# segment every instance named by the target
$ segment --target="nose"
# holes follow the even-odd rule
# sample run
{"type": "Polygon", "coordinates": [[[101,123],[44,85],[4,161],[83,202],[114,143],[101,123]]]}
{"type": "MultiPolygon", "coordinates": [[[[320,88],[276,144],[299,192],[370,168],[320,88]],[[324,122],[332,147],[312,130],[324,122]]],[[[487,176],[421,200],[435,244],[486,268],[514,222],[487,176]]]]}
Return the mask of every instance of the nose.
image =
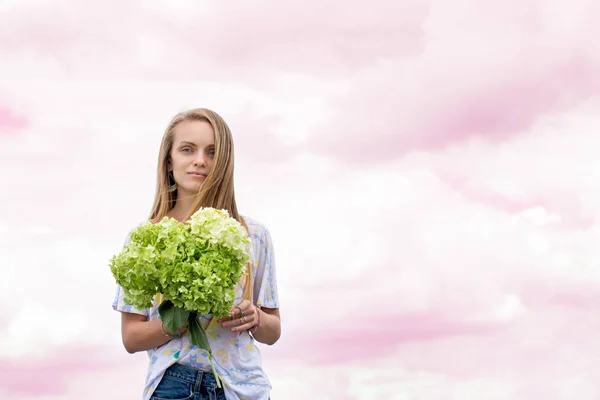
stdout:
{"type": "Polygon", "coordinates": [[[204,158],[204,154],[202,152],[198,152],[198,156],[195,158],[194,162],[194,166],[201,166],[201,167],[205,166],[204,158]]]}

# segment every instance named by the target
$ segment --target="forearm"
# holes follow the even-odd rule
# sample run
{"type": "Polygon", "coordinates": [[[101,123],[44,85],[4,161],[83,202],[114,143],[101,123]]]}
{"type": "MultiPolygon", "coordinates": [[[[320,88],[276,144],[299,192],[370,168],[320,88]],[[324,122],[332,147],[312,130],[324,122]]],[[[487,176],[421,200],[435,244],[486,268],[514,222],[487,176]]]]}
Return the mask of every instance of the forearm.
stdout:
{"type": "Polygon", "coordinates": [[[158,347],[172,340],[172,337],[166,336],[162,330],[162,320],[152,320],[150,321],[140,321],[130,322],[125,328],[124,326],[122,334],[124,346],[129,353],[134,353],[158,347]]]}
{"type": "Polygon", "coordinates": [[[281,333],[281,328],[280,317],[277,315],[269,313],[257,308],[257,312],[260,313],[260,323],[257,329],[252,332],[253,337],[259,342],[269,345],[272,345],[277,342],[280,337],[281,333]]]}

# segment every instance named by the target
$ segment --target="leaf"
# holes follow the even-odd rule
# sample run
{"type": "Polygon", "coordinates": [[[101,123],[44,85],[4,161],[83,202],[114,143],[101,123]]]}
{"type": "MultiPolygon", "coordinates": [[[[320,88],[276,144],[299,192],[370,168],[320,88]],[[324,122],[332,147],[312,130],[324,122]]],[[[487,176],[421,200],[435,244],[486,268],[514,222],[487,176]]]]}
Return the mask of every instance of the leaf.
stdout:
{"type": "Polygon", "coordinates": [[[188,330],[190,337],[190,342],[195,345],[207,351],[211,356],[212,354],[208,340],[207,336],[198,319],[197,314],[193,313],[192,317],[189,319],[188,330]]]}
{"type": "Polygon", "coordinates": [[[212,370],[215,377],[218,388],[221,388],[220,380],[215,368],[211,349],[205,332],[200,323],[198,318],[197,313],[192,313],[189,320],[188,329],[190,336],[190,342],[195,345],[207,351],[212,370]]]}
{"type": "Polygon", "coordinates": [[[169,332],[174,333],[178,331],[185,323],[188,319],[190,313],[182,308],[174,306],[170,299],[162,302],[159,306],[158,310],[162,320],[166,328],[169,332]]]}

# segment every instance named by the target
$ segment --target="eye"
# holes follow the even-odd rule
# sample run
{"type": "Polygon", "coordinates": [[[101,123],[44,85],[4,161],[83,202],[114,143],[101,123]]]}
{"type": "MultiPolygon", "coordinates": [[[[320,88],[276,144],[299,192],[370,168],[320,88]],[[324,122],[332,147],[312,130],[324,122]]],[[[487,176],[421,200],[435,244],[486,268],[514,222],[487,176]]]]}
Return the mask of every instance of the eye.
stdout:
{"type": "Polygon", "coordinates": [[[183,147],[181,150],[182,152],[187,153],[192,152],[192,149],[189,147],[183,147]]]}
{"type": "Polygon", "coordinates": [[[208,153],[208,154],[210,157],[214,157],[215,153],[215,152],[214,150],[210,150],[208,153]]]}

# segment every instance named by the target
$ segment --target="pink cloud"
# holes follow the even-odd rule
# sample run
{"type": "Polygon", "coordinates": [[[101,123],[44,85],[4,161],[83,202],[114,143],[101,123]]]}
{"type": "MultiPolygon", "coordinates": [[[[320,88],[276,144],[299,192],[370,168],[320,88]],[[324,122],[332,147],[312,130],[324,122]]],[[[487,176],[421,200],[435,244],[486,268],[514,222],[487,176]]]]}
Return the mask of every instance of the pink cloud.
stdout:
{"type": "MultiPolygon", "coordinates": [[[[526,371],[534,369],[538,376],[558,378],[562,374],[574,375],[586,371],[592,371],[598,354],[598,339],[591,332],[599,326],[592,310],[576,312],[555,307],[531,307],[526,315],[519,319],[502,331],[478,337],[462,336],[446,337],[434,342],[420,342],[400,344],[395,353],[399,362],[407,369],[441,373],[455,377],[502,377],[523,387],[527,387],[529,377],[526,371]]],[[[585,380],[598,373],[594,372],[585,380]]],[[[540,382],[534,382],[536,387],[540,382]]]]}
{"type": "Polygon", "coordinates": [[[441,171],[437,174],[456,191],[470,201],[488,206],[512,214],[516,214],[534,209],[543,209],[546,213],[560,217],[560,225],[564,228],[569,228],[585,230],[594,226],[595,222],[595,218],[587,216],[569,207],[565,207],[560,205],[556,196],[541,194],[529,195],[524,198],[515,198],[478,185],[470,182],[465,178],[450,175],[447,171],[441,171]]]}
{"type": "MultiPolygon", "coordinates": [[[[305,363],[311,368],[294,370],[293,376],[300,378],[304,385],[318,384],[324,374],[339,384],[336,388],[322,393],[334,396],[348,392],[348,397],[367,398],[359,395],[359,389],[365,388],[365,393],[384,392],[386,387],[391,393],[406,395],[418,394],[422,399],[466,398],[477,398],[526,400],[541,398],[567,399],[576,394],[579,399],[596,399],[600,393],[596,383],[600,377],[596,365],[600,349],[595,331],[598,327],[598,321],[592,310],[572,311],[553,306],[540,308],[536,306],[528,310],[527,314],[502,329],[482,335],[456,335],[442,336],[426,341],[415,341],[402,343],[390,348],[386,354],[373,357],[358,357],[351,361],[344,353],[336,354],[344,362],[321,365],[313,359],[305,363]]],[[[358,353],[363,346],[377,347],[379,338],[375,336],[357,334],[348,352],[358,353]]],[[[275,366],[298,365],[298,360],[274,360],[270,356],[268,363],[275,366]]],[[[277,367],[272,375],[277,379],[293,372],[277,367]]],[[[309,351],[315,353],[332,350],[317,348],[310,348],[301,347],[303,352],[309,351]]]]}
{"type": "MultiPolygon", "coordinates": [[[[524,216],[535,214],[541,218],[538,223],[550,229],[585,231],[592,229],[597,219],[599,193],[595,190],[597,157],[593,151],[600,143],[599,138],[589,133],[596,130],[596,123],[583,126],[597,107],[598,100],[591,100],[570,113],[547,117],[540,121],[531,132],[507,140],[501,144],[472,140],[453,147],[452,151],[435,155],[428,154],[412,157],[406,162],[411,165],[427,165],[450,188],[468,201],[511,214],[524,216]]],[[[537,219],[532,216],[532,224],[537,219]]]]}
{"type": "Polygon", "coordinates": [[[544,206],[543,201],[536,199],[514,199],[496,192],[482,188],[474,188],[465,176],[454,176],[446,170],[440,170],[436,174],[454,190],[460,193],[470,200],[476,202],[482,203],[511,213],[516,213],[534,207],[544,206]]]}
{"type": "Polygon", "coordinates": [[[29,356],[15,360],[0,360],[0,373],[2,380],[1,393],[12,398],[19,396],[59,396],[67,393],[69,385],[77,376],[94,371],[98,371],[117,367],[119,362],[106,356],[111,353],[107,349],[72,347],[66,346],[53,349],[52,353],[43,358],[29,356]],[[35,375],[36,379],[32,381],[31,377],[35,375]]]}
{"type": "Polygon", "coordinates": [[[366,7],[359,3],[340,3],[330,0],[312,6],[300,1],[294,1],[279,5],[270,5],[268,13],[250,1],[233,10],[225,7],[216,7],[208,18],[180,30],[180,37],[190,38],[189,44],[196,48],[196,41],[201,41],[204,49],[227,68],[238,66],[252,69],[266,64],[269,68],[283,68],[287,71],[317,71],[322,74],[343,73],[371,63],[378,59],[418,53],[422,48],[422,23],[428,12],[429,1],[394,2],[389,0],[376,0],[366,7]],[[216,38],[208,43],[200,38],[209,32],[216,38]],[[230,30],[231,26],[236,26],[235,31],[230,30]]]}
{"type": "Polygon", "coordinates": [[[571,25],[559,24],[560,13],[549,13],[536,3],[519,4],[523,18],[515,18],[490,12],[482,12],[466,20],[462,8],[454,8],[438,2],[430,13],[424,52],[417,56],[391,59],[356,72],[349,81],[350,93],[340,96],[330,120],[309,143],[318,153],[354,162],[382,162],[399,157],[413,150],[438,150],[474,137],[494,142],[503,141],[525,131],[546,114],[566,111],[600,91],[600,80],[595,72],[600,66],[600,59],[587,42],[600,33],[590,18],[597,5],[581,6],[571,25]],[[564,38],[557,44],[556,35],[564,38]],[[532,26],[531,19],[539,22],[532,26]]]}
{"type": "Polygon", "coordinates": [[[480,87],[460,86],[463,77],[448,73],[447,81],[450,88],[442,93],[434,86],[442,85],[434,75],[426,76],[416,70],[414,79],[420,80],[421,93],[415,93],[406,83],[406,77],[396,79],[393,72],[382,71],[387,80],[369,75],[363,83],[359,83],[352,94],[338,104],[336,117],[323,130],[334,134],[314,136],[309,146],[320,153],[354,162],[384,161],[397,158],[412,150],[437,150],[476,136],[495,142],[505,140],[528,129],[544,114],[567,110],[600,90],[600,82],[593,73],[600,64],[584,58],[565,59],[566,67],[553,67],[542,77],[532,78],[522,75],[517,64],[511,69],[498,71],[498,76],[490,76],[490,80],[497,81],[481,82],[480,87]]]}
{"type": "MultiPolygon", "coordinates": [[[[381,288],[379,297],[360,292],[351,287],[336,287],[336,296],[344,300],[336,304],[332,313],[326,310],[319,314],[311,313],[310,323],[284,329],[284,336],[279,346],[269,350],[269,354],[276,362],[293,361],[315,366],[348,365],[357,362],[376,365],[390,355],[395,354],[398,365],[407,370],[442,374],[456,378],[501,377],[509,380],[522,390],[543,393],[546,389],[537,382],[528,382],[526,371],[534,368],[545,376],[558,376],[568,372],[562,368],[548,368],[557,363],[574,362],[584,370],[594,365],[599,342],[594,327],[599,324],[593,313],[600,303],[600,287],[598,283],[564,277],[546,278],[539,275],[531,276],[532,270],[524,270],[521,275],[511,275],[509,283],[497,285],[521,299],[522,309],[520,313],[503,317],[477,311],[481,303],[489,303],[475,287],[463,289],[471,299],[471,307],[457,306],[452,302],[458,295],[452,282],[441,283],[450,297],[447,305],[442,297],[438,308],[429,306],[425,312],[397,313],[402,307],[402,290],[395,296],[389,295],[381,288]],[[364,308],[357,308],[351,298],[359,298],[364,308]],[[586,353],[586,348],[595,349],[592,353],[586,353]],[[334,318],[337,313],[344,317],[334,318]]],[[[303,290],[303,297],[313,303],[315,309],[329,298],[323,288],[311,291],[303,290]]],[[[297,310],[291,309],[284,314],[284,328],[291,319],[297,310]]],[[[364,286],[374,285],[366,276],[358,281],[364,286]]],[[[591,375],[584,380],[591,382],[591,375]]]]}
{"type": "MultiPolygon", "coordinates": [[[[447,182],[433,174],[408,172],[417,169],[414,160],[407,160],[408,168],[400,162],[391,166],[397,177],[389,175],[383,180],[387,187],[377,192],[381,199],[352,203],[352,229],[338,231],[339,221],[331,212],[336,206],[318,196],[319,207],[329,211],[322,214],[315,210],[312,219],[323,220],[329,215],[327,230],[298,234],[310,238],[312,251],[306,255],[286,249],[294,258],[285,257],[285,272],[298,295],[289,295],[298,300],[284,309],[284,337],[280,346],[272,352],[285,361],[297,357],[312,365],[327,365],[379,358],[399,347],[437,348],[440,341],[457,339],[462,342],[489,343],[488,337],[510,337],[531,315],[544,314],[562,304],[592,308],[597,302],[600,285],[589,261],[597,256],[589,231],[581,232],[579,225],[569,222],[556,229],[553,224],[531,223],[521,213],[530,208],[550,204],[548,212],[553,215],[556,198],[525,184],[521,193],[518,179],[508,179],[516,185],[516,195],[498,193],[498,201],[493,195],[471,198],[462,192],[473,190],[477,194],[479,179],[447,182]],[[319,254],[323,248],[338,255],[326,264],[321,261],[327,253],[319,254]],[[527,282],[549,282],[536,292],[527,282]],[[355,261],[365,266],[358,275],[352,268],[355,261]],[[337,300],[330,307],[332,296],[337,300]],[[588,285],[576,284],[588,280],[588,285]]],[[[530,143],[508,148],[489,147],[474,149],[487,163],[512,176],[512,167],[534,181],[537,175],[520,166],[531,164],[529,147],[539,148],[541,143],[547,143],[546,136],[538,136],[530,143]]],[[[471,171],[465,177],[475,178],[480,158],[470,159],[467,150],[456,155],[463,163],[457,171],[471,171]]],[[[371,180],[357,173],[354,178],[363,193],[375,193],[370,189],[378,184],[379,169],[371,169],[371,180]]],[[[591,144],[574,137],[557,136],[562,140],[555,148],[570,152],[564,143],[568,142],[580,149],[590,148],[591,144]]],[[[577,197],[595,193],[593,186],[581,185],[572,194],[577,197]]],[[[493,177],[489,184],[500,180],[495,171],[483,169],[483,177],[493,177]]],[[[454,157],[448,157],[439,164],[453,171],[454,157]]],[[[440,368],[447,368],[452,359],[438,355],[440,368]]],[[[552,154],[554,146],[543,154],[546,159],[562,162],[552,154]]],[[[351,191],[342,191],[337,199],[353,200],[351,191]]],[[[299,230],[304,226],[291,216],[287,221],[299,230]]],[[[509,366],[512,353],[498,355],[509,366]]],[[[436,165],[429,156],[425,165],[437,170],[436,165]]],[[[555,182],[552,188],[562,193],[561,185],[555,182]]],[[[519,352],[518,343],[510,351],[519,352]]],[[[556,323],[544,318],[543,323],[556,323]]]]}
{"type": "Polygon", "coordinates": [[[525,281],[520,284],[520,291],[525,301],[538,307],[560,307],[564,310],[570,309],[584,311],[592,311],[600,308],[600,283],[588,280],[582,278],[564,277],[560,279],[554,278],[541,278],[525,281]]]}
{"type": "MultiPolygon", "coordinates": [[[[292,336],[283,340],[283,344],[271,352],[277,359],[300,360],[311,365],[320,364],[341,364],[364,360],[372,360],[391,354],[398,346],[416,342],[434,342],[440,339],[458,336],[478,338],[503,329],[500,324],[459,321],[462,316],[450,314],[442,310],[429,310],[421,313],[400,314],[377,312],[371,313],[356,312],[340,321],[333,321],[329,323],[325,320],[314,319],[313,324],[303,332],[294,332],[292,336]]],[[[394,300],[388,298],[380,302],[389,304],[394,300]]]]}
{"type": "MultiPolygon", "coordinates": [[[[8,175],[5,183],[20,195],[3,197],[12,212],[2,218],[9,234],[0,253],[18,260],[11,264],[17,281],[24,271],[35,270],[36,304],[51,295],[48,282],[72,288],[57,297],[105,293],[107,249],[118,249],[128,228],[147,214],[153,188],[155,154],[164,124],[156,115],[180,103],[163,99],[185,97],[181,103],[207,102],[222,91],[221,82],[234,82],[227,119],[233,129],[239,154],[243,209],[267,222],[275,237],[282,301],[283,337],[276,346],[264,350],[266,363],[294,364],[307,392],[301,396],[280,386],[282,398],[315,398],[314,386],[330,397],[364,398],[353,392],[363,376],[373,376],[371,387],[384,398],[414,393],[424,399],[467,398],[598,398],[598,319],[594,313],[600,303],[596,222],[600,211],[597,104],[578,105],[600,91],[596,73],[600,60],[594,46],[599,33],[593,19],[598,6],[582,0],[567,3],[458,0],[334,5],[330,0],[313,5],[296,1],[263,9],[257,3],[245,3],[233,10],[219,3],[166,5],[144,2],[120,4],[109,2],[67,6],[14,4],[0,28],[0,51],[17,74],[1,86],[24,104],[36,130],[0,146],[0,159],[19,173],[8,175]],[[51,93],[52,104],[20,88],[32,83],[26,67],[36,71],[35,85],[68,89],[51,93]],[[42,261],[20,257],[33,247],[47,254],[42,261]],[[395,368],[390,376],[355,369],[366,366],[376,371],[381,365],[395,368]],[[54,201],[38,201],[41,193],[60,193],[54,201]],[[322,376],[335,377],[333,385],[323,385],[322,376]],[[80,259],[92,260],[84,269],[80,259]]],[[[46,359],[4,360],[0,374],[10,380],[9,394],[43,394],[24,387],[23,375],[47,375],[48,394],[79,399],[109,371],[115,375],[124,367],[96,350],[59,347],[46,359]],[[88,380],[75,393],[69,382],[78,381],[84,370],[88,380]],[[94,366],[74,356],[84,351],[94,360],[94,366]]],[[[0,108],[0,130],[20,124],[13,111],[0,108]]],[[[15,315],[4,314],[0,328],[7,328],[15,315]]],[[[133,393],[142,385],[122,380],[133,393]]],[[[62,316],[77,310],[47,309],[62,316]]],[[[87,328],[102,337],[102,329],[87,328]]]]}
{"type": "Polygon", "coordinates": [[[176,9],[140,2],[130,2],[126,5],[114,1],[82,6],[43,5],[15,7],[6,12],[11,16],[0,30],[0,51],[10,55],[33,51],[37,56],[57,60],[65,72],[80,74],[85,72],[127,74],[161,77],[183,76],[197,78],[199,73],[209,73],[229,80],[243,80],[247,85],[249,76],[268,82],[272,70],[337,74],[350,71],[381,58],[418,53],[422,48],[422,23],[427,14],[429,2],[422,0],[399,3],[387,0],[377,0],[367,8],[357,5],[343,4],[328,0],[314,7],[299,1],[288,2],[285,6],[270,5],[267,13],[255,2],[241,3],[233,10],[217,2],[207,3],[201,9],[194,3],[180,5],[176,9]],[[90,54],[89,64],[79,56],[92,48],[103,48],[102,58],[90,54]],[[110,21],[111,29],[96,21],[110,21]],[[115,14],[114,7],[117,3],[122,12],[115,14]],[[135,20],[125,17],[131,13],[137,14],[135,20]],[[165,59],[178,60],[173,63],[164,63],[165,59]]]}
{"type": "MultiPolygon", "coordinates": [[[[108,3],[79,5],[56,4],[50,5],[42,3],[31,4],[23,3],[8,10],[4,14],[11,17],[5,19],[4,23],[0,29],[0,51],[7,55],[12,55],[31,52],[38,58],[51,57],[56,58],[62,65],[69,66],[70,61],[74,61],[77,51],[81,51],[83,43],[86,37],[95,37],[95,46],[105,46],[113,55],[117,55],[119,51],[127,41],[119,40],[120,30],[106,29],[107,25],[95,23],[97,21],[110,19],[117,27],[122,28],[124,20],[115,15],[108,3]],[[31,24],[22,24],[28,20],[31,24]]],[[[132,10],[130,1],[127,5],[123,3],[124,10],[132,10]]]]}
{"type": "Polygon", "coordinates": [[[223,115],[232,131],[234,138],[236,158],[244,162],[253,166],[265,165],[270,168],[274,165],[288,162],[295,156],[301,153],[305,150],[303,145],[299,144],[289,144],[282,140],[282,135],[276,135],[277,131],[281,128],[282,118],[276,115],[261,117],[257,111],[250,108],[246,108],[240,112],[230,116],[223,115]]]}
{"type": "Polygon", "coordinates": [[[14,132],[27,126],[29,121],[26,118],[18,116],[9,108],[7,107],[0,106],[0,134],[14,132]]]}

